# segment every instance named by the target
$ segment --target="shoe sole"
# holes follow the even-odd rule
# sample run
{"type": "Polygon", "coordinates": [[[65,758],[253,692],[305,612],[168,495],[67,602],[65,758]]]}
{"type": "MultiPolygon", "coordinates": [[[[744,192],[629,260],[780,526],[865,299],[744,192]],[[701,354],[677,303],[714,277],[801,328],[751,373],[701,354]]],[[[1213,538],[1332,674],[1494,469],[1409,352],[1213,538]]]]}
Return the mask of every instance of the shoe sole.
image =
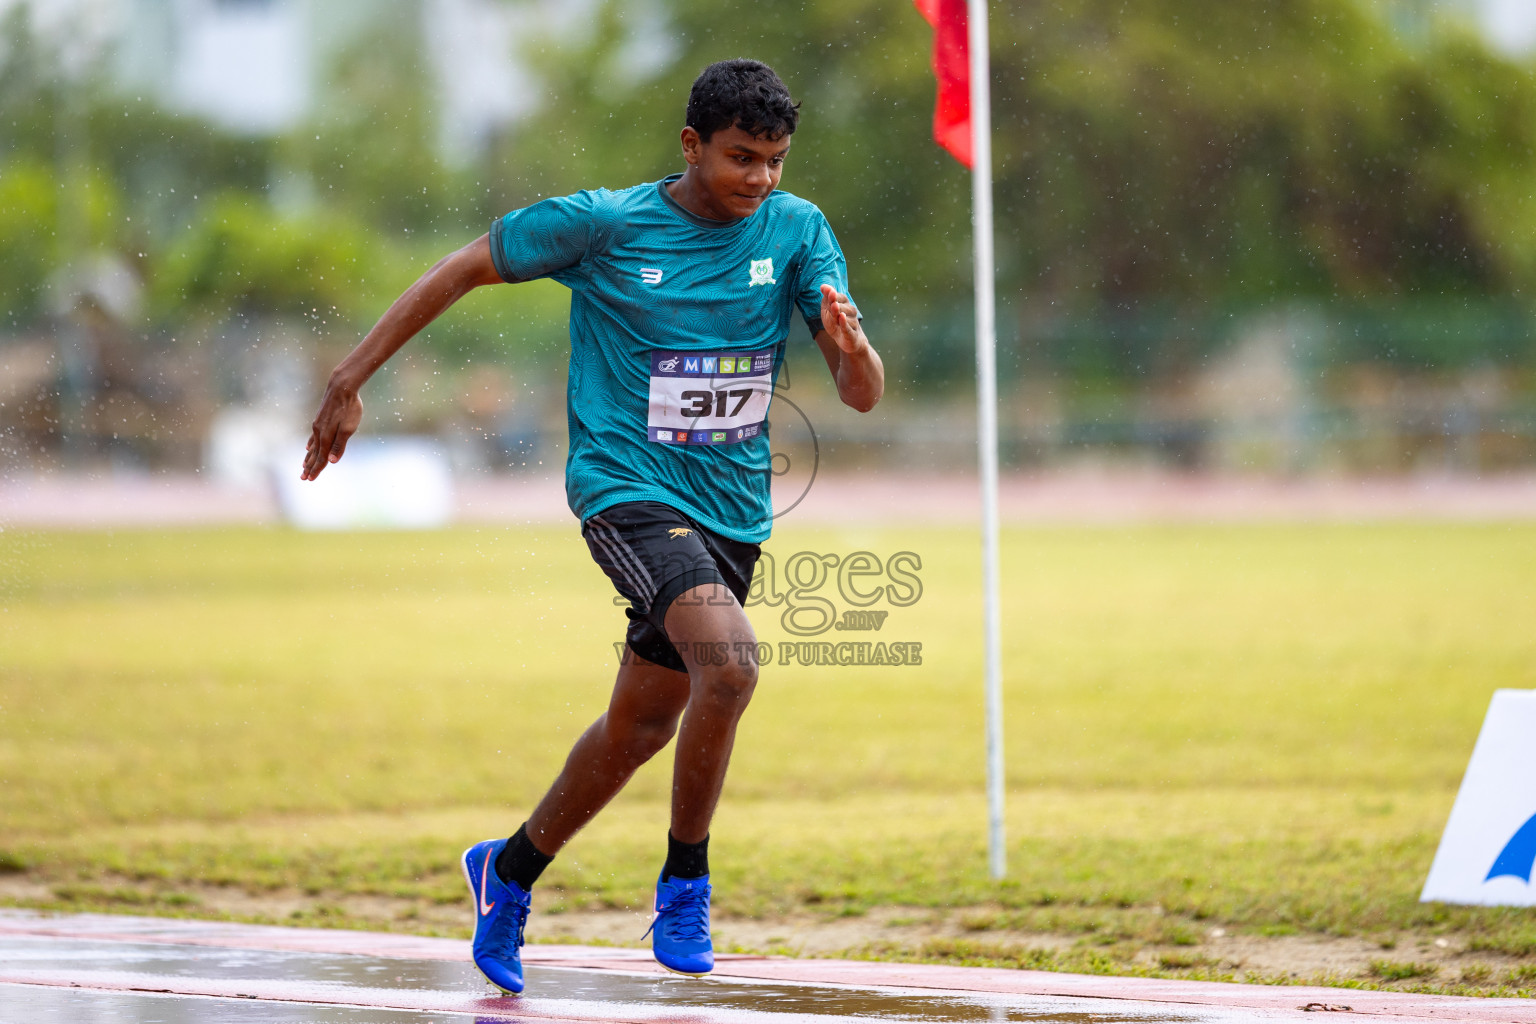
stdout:
{"type": "Polygon", "coordinates": [[[683,976],[697,979],[710,977],[711,975],[709,971],[698,973],[683,971],[669,966],[656,959],[656,963],[664,969],[671,973],[683,976]]]}
{"type": "Polygon", "coordinates": [[[461,871],[471,898],[477,926],[479,919],[479,905],[475,891],[475,887],[470,874],[468,855],[474,848],[473,844],[461,854],[460,861],[461,871]]]}
{"type": "MultiPolygon", "coordinates": [[[[462,873],[471,896],[472,906],[477,924],[479,919],[479,904],[475,891],[475,887],[470,875],[468,855],[474,847],[473,845],[462,852],[460,860],[462,873]]],[[[506,996],[521,996],[521,992],[507,989],[491,981],[482,971],[482,976],[488,985],[506,996]]]]}

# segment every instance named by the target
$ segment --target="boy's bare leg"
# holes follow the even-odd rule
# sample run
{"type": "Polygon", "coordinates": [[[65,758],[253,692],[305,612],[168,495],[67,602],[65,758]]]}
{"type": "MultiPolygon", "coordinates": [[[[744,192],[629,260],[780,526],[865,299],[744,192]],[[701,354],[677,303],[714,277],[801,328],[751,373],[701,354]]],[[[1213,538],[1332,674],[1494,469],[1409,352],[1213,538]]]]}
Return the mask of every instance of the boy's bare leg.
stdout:
{"type": "Polygon", "coordinates": [[[723,783],[739,717],[749,701],[756,679],[755,636],[743,610],[728,589],[719,584],[706,584],[685,592],[672,602],[665,619],[668,635],[690,669],[687,675],[646,661],[626,648],[609,707],[575,743],[561,772],[526,824],[527,836],[539,852],[551,857],[617,793],[636,770],[667,744],[683,721],[674,763],[671,833],[679,841],[696,844],[705,838],[723,783]]]}
{"type": "Polygon", "coordinates": [[[716,583],[697,586],[676,598],[665,617],[667,635],[687,665],[690,690],[675,751],[671,825],[671,835],[681,843],[699,843],[705,839],[722,789],[738,723],[754,691],[758,671],[755,634],[742,608],[726,586],[716,583]]]}
{"type": "Polygon", "coordinates": [[[586,730],[573,747],[562,770],[525,824],[528,837],[538,851],[551,857],[622,789],[634,772],[667,744],[677,729],[678,718],[689,701],[689,675],[647,661],[626,647],[607,711],[586,730]]]}

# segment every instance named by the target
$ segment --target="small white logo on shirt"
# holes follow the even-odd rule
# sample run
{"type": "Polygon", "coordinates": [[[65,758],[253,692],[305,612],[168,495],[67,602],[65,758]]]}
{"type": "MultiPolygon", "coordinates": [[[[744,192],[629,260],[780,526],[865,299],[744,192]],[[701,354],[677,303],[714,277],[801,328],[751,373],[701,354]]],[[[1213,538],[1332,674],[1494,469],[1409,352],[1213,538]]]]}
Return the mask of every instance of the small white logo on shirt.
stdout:
{"type": "Polygon", "coordinates": [[[641,268],[640,273],[642,281],[648,285],[656,285],[662,280],[663,274],[663,270],[656,268],[641,268]]]}
{"type": "Polygon", "coordinates": [[[772,258],[767,259],[750,261],[750,274],[749,287],[759,285],[768,285],[775,284],[772,258]]]}

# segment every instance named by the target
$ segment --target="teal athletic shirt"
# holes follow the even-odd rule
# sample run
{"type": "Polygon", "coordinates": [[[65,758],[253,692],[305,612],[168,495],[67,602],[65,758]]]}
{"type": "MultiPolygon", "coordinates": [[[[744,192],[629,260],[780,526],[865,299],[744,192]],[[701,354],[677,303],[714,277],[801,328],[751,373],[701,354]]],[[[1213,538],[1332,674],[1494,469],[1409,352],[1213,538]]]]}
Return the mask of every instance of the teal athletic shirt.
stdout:
{"type": "Polygon", "coordinates": [[[772,520],[768,411],[796,305],[815,334],[820,328],[821,283],[848,294],[846,261],[825,218],[814,204],[777,190],[749,217],[725,223],[696,216],[677,203],[665,188],[676,176],[616,192],[601,189],[545,200],[493,221],[489,244],[497,272],[508,282],[549,277],[572,289],[569,325],[572,346],[567,391],[569,438],[566,484],[569,506],[582,521],[622,501],[657,501],[675,507],[711,530],[738,541],[759,543],[769,537],[772,520]]]}

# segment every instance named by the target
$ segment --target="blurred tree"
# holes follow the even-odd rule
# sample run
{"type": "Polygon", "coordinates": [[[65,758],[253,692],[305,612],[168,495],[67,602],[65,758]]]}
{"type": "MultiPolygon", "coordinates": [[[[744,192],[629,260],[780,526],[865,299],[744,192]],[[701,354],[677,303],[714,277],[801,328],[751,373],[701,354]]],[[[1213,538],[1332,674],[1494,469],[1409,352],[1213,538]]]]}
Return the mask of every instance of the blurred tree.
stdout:
{"type": "Polygon", "coordinates": [[[220,134],[196,120],[167,113],[136,97],[122,95],[93,73],[76,80],[63,76],[57,56],[30,32],[24,5],[15,7],[0,24],[0,148],[0,290],[11,327],[33,326],[46,312],[45,285],[71,264],[103,252],[114,253],[143,276],[152,276],[161,255],[195,214],[201,194],[226,189],[259,189],[266,183],[269,143],[220,134]]]}
{"type": "Polygon", "coordinates": [[[44,307],[44,284],[56,266],[57,188],[51,168],[42,162],[25,158],[12,158],[0,166],[0,239],[4,240],[3,264],[0,268],[0,310],[4,311],[7,329],[15,331],[34,322],[44,307]]]}
{"type": "MultiPolygon", "coordinates": [[[[1339,0],[1282,0],[1238,6],[1205,0],[1156,0],[1129,6],[1107,0],[1038,0],[1006,10],[997,37],[1000,232],[1020,259],[1008,270],[1011,289],[1038,297],[1034,307],[1154,315],[1163,307],[1223,311],[1305,299],[1348,307],[1373,298],[1477,300],[1530,291],[1536,236],[1517,224],[1536,226],[1529,185],[1536,179],[1536,79],[1472,39],[1453,34],[1411,49],[1363,7],[1339,0]]],[[[1221,333],[1205,331],[1207,347],[1221,333]]]]}
{"type": "Polygon", "coordinates": [[[438,154],[434,110],[437,100],[424,64],[427,56],[420,42],[418,3],[396,5],[398,17],[382,21],[340,52],[318,89],[312,119],[283,139],[279,151],[283,172],[302,175],[312,203],[343,208],[401,241],[433,233],[459,207],[466,184],[445,167],[438,154]]]}
{"type": "Polygon", "coordinates": [[[373,227],[342,210],[318,209],[291,216],[274,215],[261,197],[230,189],[206,201],[196,222],[181,235],[162,261],[152,294],[152,309],[164,321],[186,319],[193,311],[214,324],[233,317],[256,319],[274,316],[293,326],[306,323],[316,330],[328,324],[348,328],[401,288],[403,253],[380,241],[373,227]]]}
{"type": "Polygon", "coordinates": [[[1156,298],[1254,300],[1279,293],[1354,296],[1433,289],[1488,292],[1511,284],[1472,201],[1476,186],[1514,157],[1529,178],[1536,120],[1509,134],[1518,120],[1505,107],[1535,100],[1530,75],[1457,37],[1429,50],[1408,50],[1380,23],[1352,4],[1331,0],[1286,0],[1237,6],[1201,0],[1160,0],[1129,6],[1102,0],[1042,0],[999,19],[1000,204],[1015,231],[1029,225],[1025,273],[1052,297],[1119,304],[1156,298]]]}
{"type": "MultiPolygon", "coordinates": [[[[1237,6],[1215,0],[1031,0],[995,7],[993,49],[1000,293],[1017,319],[1005,336],[1054,337],[1074,348],[1088,334],[1102,342],[1097,351],[1047,351],[1049,360],[1083,372],[1150,373],[1193,358],[1222,337],[1211,325],[1233,311],[1299,298],[1329,305],[1444,297],[1462,304],[1529,292],[1536,283],[1536,78],[1472,38],[1453,34],[1408,47],[1371,11],[1349,0],[1278,0],[1237,6]],[[1114,326],[1128,319],[1151,325],[1148,331],[1114,326]]],[[[970,264],[968,178],[930,141],[929,30],[908,3],[832,0],[783,4],[672,0],[668,10],[685,56],[646,80],[618,76],[612,54],[624,43],[627,4],[601,3],[595,29],[575,47],[537,58],[550,103],[507,141],[500,156],[521,190],[513,204],[597,183],[617,188],[679,168],[674,139],[691,79],[707,61],[746,54],[772,63],[806,105],[783,184],[826,208],[850,257],[855,288],[873,315],[920,349],[930,331],[946,335],[941,361],[963,366],[970,264]]]]}
{"type": "MultiPolygon", "coordinates": [[[[493,214],[582,187],[625,187],[682,168],[676,142],[690,81],[708,61],[754,55],[777,67],[805,108],[782,184],[826,209],[850,258],[854,287],[900,372],[929,381],[968,377],[970,240],[968,175],[932,143],[928,28],[907,0],[660,0],[647,4],[594,0],[587,23],[563,34],[531,19],[519,55],[541,82],[539,111],[504,134],[481,165],[455,169],[439,160],[435,86],[424,62],[419,0],[400,0],[322,73],[312,122],[277,140],[234,138],[87,81],[65,81],[13,7],[0,30],[0,289],[11,325],[36,318],[65,217],[83,209],[80,245],[116,250],[151,281],[155,318],[164,328],[262,309],[325,317],[340,338],[366,328],[390,296],[445,251],[480,234],[493,214]],[[634,57],[661,17],[677,48],[634,57]]],[[[1449,30],[1406,44],[1376,12],[1355,0],[1143,0],[1021,0],[993,7],[994,113],[1003,359],[1090,377],[1176,372],[1219,342],[1234,313],[1299,300],[1334,310],[1353,340],[1341,354],[1453,364],[1531,359],[1528,305],[1536,274],[1536,74],[1449,30]],[[1417,312],[1380,331],[1365,327],[1387,304],[1417,312]],[[1397,346],[1405,321],[1445,324],[1397,346]]],[[[483,302],[433,328],[425,342],[447,351],[493,353],[552,342],[547,298],[535,319],[513,330],[483,302]]]]}

